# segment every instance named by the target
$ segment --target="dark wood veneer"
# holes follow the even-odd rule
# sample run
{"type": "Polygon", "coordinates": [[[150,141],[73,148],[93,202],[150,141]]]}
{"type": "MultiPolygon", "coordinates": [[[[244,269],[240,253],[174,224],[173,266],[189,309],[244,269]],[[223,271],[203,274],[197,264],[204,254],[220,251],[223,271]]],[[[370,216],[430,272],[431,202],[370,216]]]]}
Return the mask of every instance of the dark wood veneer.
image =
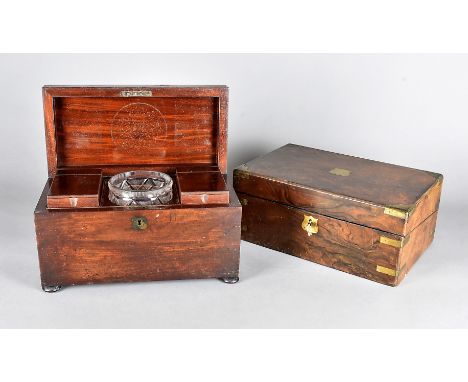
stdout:
{"type": "Polygon", "coordinates": [[[442,184],[443,175],[289,144],[234,169],[234,187],[243,205],[242,228],[242,239],[388,285],[398,285],[418,258],[433,240],[442,184]],[[302,226],[305,216],[318,219],[316,232],[309,235],[302,226]]]}
{"type": "Polygon", "coordinates": [[[44,86],[43,94],[49,176],[53,176],[60,167],[91,166],[98,167],[136,165],[174,165],[185,164],[216,165],[224,175],[227,170],[227,122],[228,88],[224,86],[201,87],[163,86],[128,87],[58,87],[44,86]],[[123,97],[122,92],[151,92],[151,96],[137,97],[123,97]]]}
{"type": "Polygon", "coordinates": [[[123,281],[143,281],[176,279],[237,277],[239,272],[239,254],[241,207],[236,201],[235,193],[231,195],[232,204],[226,206],[210,207],[173,208],[151,209],[110,207],[97,209],[83,209],[53,210],[47,209],[45,198],[48,188],[46,184],[43,195],[37,206],[35,214],[36,231],[42,282],[45,285],[71,285],[123,281]],[[133,217],[143,217],[147,219],[148,228],[139,232],[133,228],[132,221],[133,217]]]}
{"type": "Polygon", "coordinates": [[[179,172],[178,170],[177,175],[178,183],[180,191],[181,204],[225,204],[229,203],[229,192],[224,178],[220,172],[179,172]]]}
{"type": "Polygon", "coordinates": [[[53,179],[47,198],[47,204],[49,208],[89,207],[99,207],[99,200],[101,189],[102,175],[102,171],[95,169],[91,169],[84,171],[80,169],[79,171],[66,170],[60,171],[53,179]]]}
{"type": "Polygon", "coordinates": [[[443,177],[439,174],[320,150],[292,144],[288,144],[274,151],[240,166],[234,170],[234,186],[237,191],[276,201],[308,210],[405,236],[438,208],[440,193],[443,177]],[[387,208],[398,210],[407,215],[406,219],[384,213],[387,208]],[[334,169],[349,171],[343,176],[332,173],[334,169]]]}

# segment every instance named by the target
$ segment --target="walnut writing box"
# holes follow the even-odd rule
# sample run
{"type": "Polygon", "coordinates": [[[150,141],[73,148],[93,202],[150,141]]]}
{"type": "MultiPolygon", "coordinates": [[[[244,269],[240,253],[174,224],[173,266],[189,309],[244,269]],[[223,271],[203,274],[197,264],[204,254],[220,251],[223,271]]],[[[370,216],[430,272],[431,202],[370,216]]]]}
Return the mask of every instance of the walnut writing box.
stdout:
{"type": "Polygon", "coordinates": [[[443,176],[439,174],[348,156],[296,145],[288,144],[270,153],[242,165],[234,170],[234,186],[242,205],[242,239],[346,272],[388,285],[398,285],[419,257],[433,240],[443,176]]]}

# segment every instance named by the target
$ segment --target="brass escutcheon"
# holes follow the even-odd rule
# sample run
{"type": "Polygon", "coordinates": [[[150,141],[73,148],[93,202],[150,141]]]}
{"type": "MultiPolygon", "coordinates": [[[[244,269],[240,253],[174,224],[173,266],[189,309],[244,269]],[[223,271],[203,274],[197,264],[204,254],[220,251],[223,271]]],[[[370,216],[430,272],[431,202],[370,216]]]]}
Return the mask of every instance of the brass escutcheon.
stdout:
{"type": "Polygon", "coordinates": [[[304,215],[304,218],[302,222],[302,229],[306,231],[308,234],[309,237],[313,234],[318,233],[318,219],[317,219],[312,216],[308,215],[304,215]]]}
{"type": "Polygon", "coordinates": [[[140,217],[136,216],[138,217],[132,217],[132,228],[136,230],[144,230],[148,227],[148,223],[146,218],[144,217],[140,217]]]}

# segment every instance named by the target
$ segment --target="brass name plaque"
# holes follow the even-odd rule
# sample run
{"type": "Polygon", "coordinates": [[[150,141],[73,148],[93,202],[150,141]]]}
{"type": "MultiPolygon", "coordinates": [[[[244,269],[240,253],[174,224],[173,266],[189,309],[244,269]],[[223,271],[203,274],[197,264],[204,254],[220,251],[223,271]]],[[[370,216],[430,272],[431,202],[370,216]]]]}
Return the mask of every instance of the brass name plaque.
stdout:
{"type": "Polygon", "coordinates": [[[349,176],[351,173],[351,171],[346,169],[339,168],[335,168],[331,170],[328,172],[334,175],[343,176],[349,176]]]}
{"type": "Polygon", "coordinates": [[[152,91],[146,90],[123,90],[125,91],[121,91],[120,94],[123,97],[151,97],[152,95],[152,91]]]}

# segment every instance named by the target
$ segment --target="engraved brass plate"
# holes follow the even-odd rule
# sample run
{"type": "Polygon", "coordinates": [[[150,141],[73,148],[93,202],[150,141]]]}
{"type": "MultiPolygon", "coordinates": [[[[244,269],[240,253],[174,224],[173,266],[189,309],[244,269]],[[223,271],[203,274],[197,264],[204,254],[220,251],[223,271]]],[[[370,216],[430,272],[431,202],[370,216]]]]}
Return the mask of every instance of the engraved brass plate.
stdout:
{"type": "Polygon", "coordinates": [[[120,94],[123,97],[151,97],[152,95],[152,91],[144,90],[130,91],[132,90],[123,90],[125,91],[121,91],[120,94]]]}
{"type": "Polygon", "coordinates": [[[397,240],[389,238],[384,236],[380,236],[380,243],[392,246],[398,248],[402,248],[403,246],[403,240],[397,240]]]}
{"type": "Polygon", "coordinates": [[[377,265],[376,267],[376,271],[382,273],[386,274],[393,277],[397,276],[397,271],[394,269],[388,268],[383,266],[377,265]]]}
{"type": "Polygon", "coordinates": [[[328,172],[334,175],[343,176],[349,176],[351,173],[351,171],[346,169],[339,168],[335,168],[331,170],[328,172]]]}
{"type": "Polygon", "coordinates": [[[144,217],[138,217],[138,216],[132,218],[132,228],[136,230],[143,230],[147,229],[148,225],[147,219],[144,217]]]}
{"type": "Polygon", "coordinates": [[[305,215],[304,214],[304,218],[302,222],[302,229],[306,231],[308,234],[309,237],[313,234],[318,233],[318,219],[314,218],[313,216],[305,215]]]}
{"type": "Polygon", "coordinates": [[[407,217],[407,212],[405,211],[394,208],[392,208],[388,207],[384,209],[384,214],[385,214],[403,219],[406,219],[407,217]]]}

